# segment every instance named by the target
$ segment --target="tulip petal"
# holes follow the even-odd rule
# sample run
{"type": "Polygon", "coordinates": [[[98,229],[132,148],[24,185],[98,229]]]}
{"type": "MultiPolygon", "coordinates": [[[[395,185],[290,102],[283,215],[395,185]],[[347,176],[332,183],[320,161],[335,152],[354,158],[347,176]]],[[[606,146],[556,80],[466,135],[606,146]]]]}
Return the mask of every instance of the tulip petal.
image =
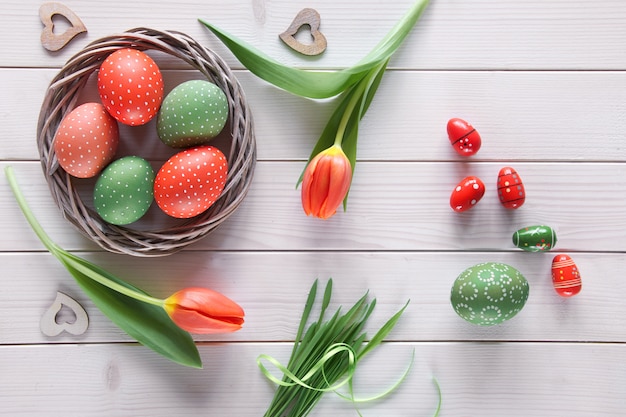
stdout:
{"type": "Polygon", "coordinates": [[[332,191],[330,187],[332,171],[332,161],[327,157],[325,157],[320,160],[312,180],[311,187],[311,205],[316,216],[320,217],[321,212],[326,203],[328,195],[332,191]]]}
{"type": "Polygon", "coordinates": [[[216,317],[207,316],[196,310],[189,310],[179,307],[170,315],[171,319],[182,329],[192,333],[201,334],[213,334],[234,332],[241,329],[243,322],[243,318],[231,317],[216,317]]]}
{"type": "Polygon", "coordinates": [[[319,160],[320,160],[321,156],[319,154],[317,157],[313,158],[306,168],[304,175],[301,196],[304,211],[307,216],[312,214],[313,210],[311,202],[311,193],[312,187],[311,187],[313,180],[315,171],[319,160]]]}
{"type": "Polygon", "coordinates": [[[347,157],[339,145],[334,145],[329,148],[321,152],[312,159],[305,171],[302,186],[302,203],[304,211],[307,215],[311,214],[319,218],[326,219],[334,215],[337,209],[345,197],[349,189],[351,180],[352,172],[350,163],[347,157]]]}
{"type": "Polygon", "coordinates": [[[346,158],[341,160],[331,166],[330,182],[328,188],[328,196],[324,204],[320,210],[320,217],[325,218],[330,218],[341,204],[350,187],[351,179],[351,168],[346,158]]]}
{"type": "Polygon", "coordinates": [[[239,305],[221,293],[205,288],[191,287],[179,291],[166,299],[164,303],[164,307],[170,317],[179,327],[190,332],[203,334],[233,332],[240,329],[244,322],[244,311],[239,305]]]}

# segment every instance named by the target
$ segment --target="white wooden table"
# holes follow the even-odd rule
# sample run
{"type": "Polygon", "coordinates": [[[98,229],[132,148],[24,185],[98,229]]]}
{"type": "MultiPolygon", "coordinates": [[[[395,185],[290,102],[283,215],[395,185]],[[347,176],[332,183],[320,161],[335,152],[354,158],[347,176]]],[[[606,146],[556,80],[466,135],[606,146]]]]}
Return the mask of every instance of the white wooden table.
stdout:
{"type": "MultiPolygon", "coordinates": [[[[196,18],[203,18],[252,43],[280,61],[299,67],[335,69],[350,66],[363,57],[409,8],[412,0],[312,1],[217,0],[65,2],[89,29],[56,54],[47,52],[40,44],[39,0],[7,0],[3,3],[0,60],[0,169],[11,164],[33,210],[53,240],[156,295],[165,296],[185,286],[204,285],[227,294],[246,309],[245,327],[230,335],[197,337],[205,369],[196,370],[176,365],[137,344],[102,315],[58,262],[44,250],[20,213],[3,175],[0,179],[0,416],[261,416],[274,389],[257,368],[256,357],[264,352],[286,362],[308,290],[314,279],[335,279],[334,307],[351,304],[367,290],[379,302],[368,327],[373,332],[410,298],[409,307],[385,344],[362,364],[354,389],[363,397],[383,390],[399,376],[415,350],[415,366],[405,383],[391,396],[360,408],[364,416],[432,416],[438,400],[432,378],[441,384],[443,416],[622,416],[626,415],[626,211],[626,3],[622,0],[471,0],[434,0],[394,58],[360,130],[359,159],[347,209],[325,222],[304,216],[295,183],[334,103],[305,100],[280,91],[245,71],[230,53],[196,18]],[[36,123],[46,85],[69,57],[97,38],[139,26],[183,31],[217,52],[235,69],[254,114],[259,158],[251,191],[239,210],[210,236],[178,254],[153,260],[105,253],[67,224],[53,204],[37,158],[36,123]],[[521,270],[532,286],[527,305],[517,317],[497,327],[482,328],[465,322],[455,314],[449,303],[450,286],[461,270],[484,261],[506,262],[521,270]],[[278,36],[304,6],[319,10],[329,49],[319,58],[305,58],[287,49],[278,36]],[[86,308],[91,324],[84,335],[43,336],[38,322],[58,291],[66,292],[86,308]],[[554,253],[570,253],[582,271],[583,291],[572,299],[559,298],[551,287],[550,266],[554,253]],[[545,223],[555,228],[560,239],[553,253],[529,254],[512,247],[511,236],[519,227],[545,223]],[[451,117],[468,119],[481,133],[484,147],[470,160],[454,154],[444,128],[451,117]],[[527,202],[513,213],[501,208],[495,190],[497,172],[503,165],[515,166],[526,184],[527,202]],[[452,187],[465,175],[477,175],[485,181],[488,192],[476,208],[458,215],[447,204],[452,187]]],[[[341,417],[357,415],[351,403],[327,394],[312,415],[341,417]]],[[[188,70],[171,64],[163,69],[167,77],[188,76],[188,70]]]]}

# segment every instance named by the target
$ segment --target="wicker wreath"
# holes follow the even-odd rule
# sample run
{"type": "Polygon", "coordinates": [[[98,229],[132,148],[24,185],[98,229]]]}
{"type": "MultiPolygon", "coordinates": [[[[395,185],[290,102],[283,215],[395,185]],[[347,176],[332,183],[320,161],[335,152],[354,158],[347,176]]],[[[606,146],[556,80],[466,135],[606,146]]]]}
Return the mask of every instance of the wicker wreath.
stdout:
{"type": "Polygon", "coordinates": [[[242,202],[250,186],[256,161],[256,146],[251,113],[247,105],[243,90],[227,65],[220,57],[183,33],[142,28],[135,28],[124,33],[103,38],[91,43],[68,61],[49,85],[40,112],[37,129],[38,134],[37,141],[43,171],[55,202],[67,220],[101,247],[111,252],[140,256],[164,256],[175,252],[204,237],[230,216],[242,202]],[[101,219],[94,209],[85,205],[71,176],[60,168],[54,152],[53,141],[56,132],[64,117],[74,109],[80,92],[91,75],[108,55],[117,50],[130,47],[141,50],[153,50],[160,51],[185,61],[222,89],[228,98],[229,106],[229,123],[232,139],[227,157],[229,170],[225,187],[219,199],[205,212],[193,218],[153,231],[136,230],[130,227],[112,225],[101,219]]]}

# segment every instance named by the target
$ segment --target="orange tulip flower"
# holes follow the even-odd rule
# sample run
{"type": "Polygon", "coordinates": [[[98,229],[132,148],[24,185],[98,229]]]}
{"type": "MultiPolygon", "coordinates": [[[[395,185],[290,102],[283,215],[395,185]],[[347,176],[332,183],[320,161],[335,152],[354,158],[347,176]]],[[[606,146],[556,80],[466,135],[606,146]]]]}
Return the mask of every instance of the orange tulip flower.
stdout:
{"type": "Polygon", "coordinates": [[[326,219],[333,215],[346,196],[350,187],[352,176],[351,164],[340,145],[336,144],[321,152],[312,159],[305,170],[302,186],[302,204],[306,215],[313,215],[319,218],[326,219]]]}
{"type": "Polygon", "coordinates": [[[184,330],[193,333],[204,334],[225,333],[237,331],[242,327],[244,320],[244,311],[238,304],[220,293],[206,288],[191,287],[178,291],[165,300],[163,306],[174,323],[184,330]]]}

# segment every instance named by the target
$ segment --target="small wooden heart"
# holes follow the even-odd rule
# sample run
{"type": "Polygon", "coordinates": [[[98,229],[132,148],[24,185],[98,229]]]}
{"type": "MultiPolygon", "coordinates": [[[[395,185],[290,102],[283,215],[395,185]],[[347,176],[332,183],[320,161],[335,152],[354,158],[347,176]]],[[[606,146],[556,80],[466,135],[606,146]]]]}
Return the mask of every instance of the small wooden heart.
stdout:
{"type": "Polygon", "coordinates": [[[44,26],[41,36],[41,43],[48,51],[57,51],[61,49],[75,37],[79,34],[88,31],[77,15],[66,6],[60,3],[54,2],[48,2],[41,5],[39,11],[40,18],[44,26]],[[58,35],[54,33],[54,24],[52,18],[56,15],[60,15],[67,19],[71,26],[64,32],[58,35]]]}
{"type": "Polygon", "coordinates": [[[63,293],[57,292],[56,298],[52,305],[45,312],[40,321],[40,330],[47,336],[54,337],[65,331],[73,335],[81,335],[87,330],[89,320],[86,312],[80,304],[70,297],[63,293]],[[63,307],[68,308],[75,316],[75,320],[71,321],[64,321],[60,323],[57,322],[57,316],[61,311],[63,307]]]}
{"type": "Polygon", "coordinates": [[[321,18],[319,14],[316,10],[309,8],[305,8],[298,13],[287,30],[279,35],[280,39],[290,47],[300,53],[311,56],[318,55],[325,51],[327,45],[327,41],[325,37],[319,30],[321,18]],[[295,39],[294,35],[305,25],[309,25],[313,42],[310,44],[304,44],[295,39]]]}

